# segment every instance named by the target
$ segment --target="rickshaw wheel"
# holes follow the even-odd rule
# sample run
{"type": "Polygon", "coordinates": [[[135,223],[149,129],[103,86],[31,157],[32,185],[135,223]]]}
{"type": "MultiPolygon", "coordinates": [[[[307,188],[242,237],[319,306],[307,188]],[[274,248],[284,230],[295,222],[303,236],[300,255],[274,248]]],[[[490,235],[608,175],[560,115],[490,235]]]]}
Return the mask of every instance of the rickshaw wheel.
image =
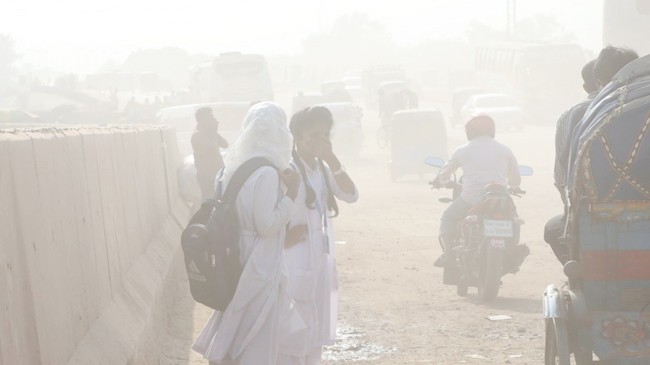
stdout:
{"type": "Polygon", "coordinates": [[[593,354],[591,349],[587,349],[578,347],[574,347],[574,357],[576,365],[592,365],[593,363],[593,354]]]}
{"type": "Polygon", "coordinates": [[[584,351],[577,351],[574,353],[575,361],[576,365],[592,365],[593,363],[593,356],[590,350],[589,352],[582,350],[584,351]]]}
{"type": "Polygon", "coordinates": [[[570,358],[568,338],[566,321],[554,317],[553,319],[547,320],[546,327],[545,359],[545,365],[570,365],[570,358]]]}

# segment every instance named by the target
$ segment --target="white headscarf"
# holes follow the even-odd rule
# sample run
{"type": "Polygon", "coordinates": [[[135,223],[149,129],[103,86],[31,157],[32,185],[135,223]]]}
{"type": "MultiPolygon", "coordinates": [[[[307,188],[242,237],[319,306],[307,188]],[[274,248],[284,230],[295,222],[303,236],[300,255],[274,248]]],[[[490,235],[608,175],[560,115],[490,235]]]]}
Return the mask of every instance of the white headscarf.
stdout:
{"type": "Polygon", "coordinates": [[[293,138],[287,126],[287,117],[284,111],[278,104],[271,102],[262,102],[251,107],[244,118],[241,136],[231,145],[224,162],[225,167],[223,178],[224,187],[227,185],[235,171],[245,162],[255,157],[265,157],[279,169],[283,170],[289,167],[293,142],[293,138]]]}

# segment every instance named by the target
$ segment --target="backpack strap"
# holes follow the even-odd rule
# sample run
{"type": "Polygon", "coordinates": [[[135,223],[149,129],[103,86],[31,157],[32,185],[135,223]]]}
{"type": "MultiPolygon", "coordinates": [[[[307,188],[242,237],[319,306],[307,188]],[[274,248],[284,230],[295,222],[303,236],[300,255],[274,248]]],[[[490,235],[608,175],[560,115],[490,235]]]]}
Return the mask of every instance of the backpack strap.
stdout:
{"type": "Polygon", "coordinates": [[[221,199],[221,194],[222,178],[224,169],[223,168],[219,171],[215,180],[217,182],[214,195],[212,198],[208,198],[203,200],[200,207],[194,214],[191,218],[186,227],[188,227],[194,224],[207,224],[211,214],[218,203],[221,199]]]}
{"type": "MultiPolygon", "coordinates": [[[[221,197],[222,202],[233,203],[246,180],[259,168],[265,166],[269,166],[273,167],[273,164],[265,158],[261,157],[255,157],[242,164],[234,173],[221,197]]],[[[218,188],[218,192],[221,192],[222,188],[218,188]]]]}

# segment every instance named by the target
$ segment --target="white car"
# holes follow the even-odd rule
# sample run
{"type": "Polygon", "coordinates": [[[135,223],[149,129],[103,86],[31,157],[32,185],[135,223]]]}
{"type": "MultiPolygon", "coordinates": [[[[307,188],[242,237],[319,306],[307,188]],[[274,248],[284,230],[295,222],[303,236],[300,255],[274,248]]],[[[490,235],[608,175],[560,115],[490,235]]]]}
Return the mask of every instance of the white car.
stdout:
{"type": "Polygon", "coordinates": [[[511,129],[522,130],[525,117],[525,114],[516,99],[506,94],[492,93],[486,94],[478,94],[470,97],[461,110],[461,117],[463,121],[468,120],[472,115],[479,114],[484,114],[490,116],[495,122],[497,129],[511,129]]]}

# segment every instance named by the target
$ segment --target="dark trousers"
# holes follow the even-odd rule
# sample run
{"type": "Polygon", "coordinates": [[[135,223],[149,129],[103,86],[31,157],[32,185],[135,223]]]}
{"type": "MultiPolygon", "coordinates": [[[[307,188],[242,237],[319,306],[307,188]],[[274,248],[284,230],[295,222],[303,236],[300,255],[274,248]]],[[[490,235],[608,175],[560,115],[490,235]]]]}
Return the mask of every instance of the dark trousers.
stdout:
{"type": "Polygon", "coordinates": [[[197,174],[196,176],[199,187],[201,191],[201,196],[202,200],[213,198],[215,194],[215,176],[201,175],[197,174]]]}
{"type": "Polygon", "coordinates": [[[556,257],[564,265],[568,260],[568,247],[565,241],[564,236],[566,221],[566,216],[562,214],[549,219],[544,228],[544,239],[551,247],[556,257]]]}
{"type": "Polygon", "coordinates": [[[442,242],[444,252],[452,248],[455,240],[458,236],[460,232],[458,232],[458,225],[466,216],[472,205],[464,201],[462,198],[459,197],[454,199],[447,209],[443,213],[441,217],[440,228],[440,239],[442,242]]]}

